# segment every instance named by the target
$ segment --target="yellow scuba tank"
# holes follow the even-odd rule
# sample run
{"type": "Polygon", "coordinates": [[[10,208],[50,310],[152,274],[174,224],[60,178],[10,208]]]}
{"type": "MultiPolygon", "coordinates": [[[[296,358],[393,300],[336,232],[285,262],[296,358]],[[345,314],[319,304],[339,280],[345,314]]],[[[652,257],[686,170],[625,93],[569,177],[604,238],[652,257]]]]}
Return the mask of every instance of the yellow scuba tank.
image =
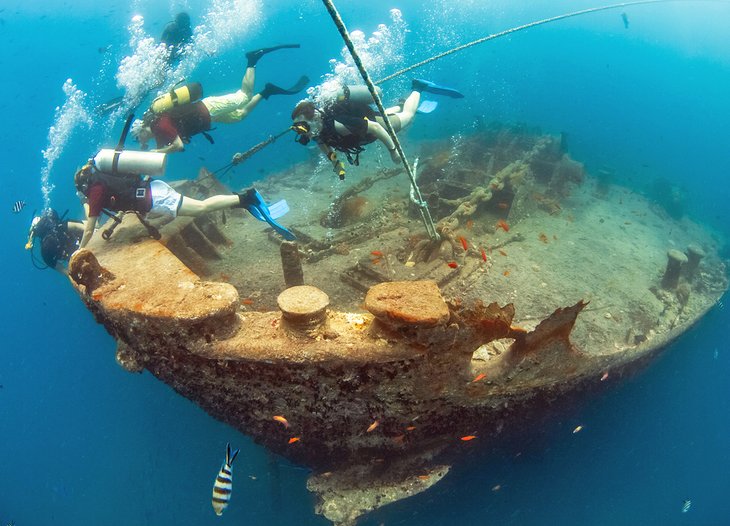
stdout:
{"type": "Polygon", "coordinates": [[[202,85],[196,81],[179,87],[156,98],[151,105],[151,110],[157,114],[167,111],[179,105],[187,104],[199,100],[202,96],[202,85]]]}

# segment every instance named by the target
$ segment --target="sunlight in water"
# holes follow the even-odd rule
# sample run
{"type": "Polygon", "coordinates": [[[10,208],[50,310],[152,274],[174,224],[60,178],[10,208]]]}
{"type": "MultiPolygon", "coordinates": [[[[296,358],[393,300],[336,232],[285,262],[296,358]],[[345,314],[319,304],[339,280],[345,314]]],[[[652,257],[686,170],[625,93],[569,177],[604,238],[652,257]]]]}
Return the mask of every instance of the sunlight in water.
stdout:
{"type": "Polygon", "coordinates": [[[169,49],[147,33],[144,28],[144,18],[140,15],[134,16],[128,28],[130,35],[129,46],[133,54],[123,58],[116,74],[117,85],[124,90],[124,105],[113,115],[114,119],[140,104],[148,94],[156,95],[170,89],[182,80],[188,78],[202,61],[216,55],[230,47],[259,26],[262,19],[262,4],[260,0],[215,0],[202,18],[202,23],[193,29],[192,42],[186,46],[181,60],[172,67],[169,63],[169,49]]]}
{"type": "Polygon", "coordinates": [[[139,104],[146,94],[164,84],[168,70],[167,66],[169,51],[164,44],[158,44],[155,39],[147,34],[144,29],[144,18],[140,15],[136,15],[132,19],[128,28],[130,35],[129,45],[133,51],[132,55],[127,56],[122,59],[116,75],[117,85],[125,91],[125,110],[139,104]]]}
{"type": "MultiPolygon", "coordinates": [[[[373,80],[382,75],[386,68],[390,71],[403,63],[405,42],[408,31],[406,23],[400,10],[392,8],[390,12],[391,21],[390,25],[380,24],[368,39],[362,30],[352,30],[350,36],[363,64],[373,80]]],[[[326,74],[321,85],[308,89],[309,96],[318,101],[328,101],[334,98],[343,84],[363,84],[360,74],[347,48],[343,46],[341,53],[341,60],[333,59],[329,61],[333,73],[326,74]]]]}
{"type": "Polygon", "coordinates": [[[50,127],[48,135],[48,147],[42,151],[45,163],[41,170],[41,187],[45,208],[50,207],[50,195],[54,187],[50,180],[50,176],[54,163],[61,155],[73,131],[78,124],[83,124],[90,128],[92,124],[91,117],[83,105],[87,95],[73,84],[72,79],[67,79],[63,85],[63,90],[66,96],[66,100],[62,107],[57,107],[55,111],[54,124],[50,127]]]}

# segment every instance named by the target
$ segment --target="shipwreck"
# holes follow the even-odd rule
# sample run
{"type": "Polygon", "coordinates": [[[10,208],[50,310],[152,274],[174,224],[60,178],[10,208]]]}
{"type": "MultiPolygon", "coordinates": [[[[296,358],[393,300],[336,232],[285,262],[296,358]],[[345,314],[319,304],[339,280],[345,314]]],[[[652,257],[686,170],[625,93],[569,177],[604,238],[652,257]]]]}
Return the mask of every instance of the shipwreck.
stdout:
{"type": "MultiPolygon", "coordinates": [[[[349,525],[372,509],[427,489],[445,476],[467,438],[488,442],[536,415],[545,406],[602,389],[643,365],[711,308],[728,288],[727,267],[720,255],[725,240],[685,217],[674,218],[652,200],[613,183],[610,168],[591,173],[567,153],[561,138],[520,126],[491,125],[455,142],[427,144],[421,148],[417,179],[435,222],[438,241],[424,233],[401,169],[381,168],[374,147],[370,163],[349,171],[345,184],[336,181],[313,160],[293,167],[256,184],[271,199],[287,198],[292,210],[282,221],[297,235],[297,242],[283,242],[274,232],[240,213],[218,213],[196,219],[180,218],[159,228],[163,237],[156,241],[131,213],[107,240],[98,237],[70,260],[69,278],[90,311],[117,341],[116,361],[130,373],[146,370],[206,411],[270,450],[312,470],[308,487],[320,497],[316,510],[337,525],[349,525]],[[285,416],[286,426],[272,417],[285,416]]],[[[202,197],[229,189],[204,169],[197,180],[181,183],[184,193],[202,197]]]]}

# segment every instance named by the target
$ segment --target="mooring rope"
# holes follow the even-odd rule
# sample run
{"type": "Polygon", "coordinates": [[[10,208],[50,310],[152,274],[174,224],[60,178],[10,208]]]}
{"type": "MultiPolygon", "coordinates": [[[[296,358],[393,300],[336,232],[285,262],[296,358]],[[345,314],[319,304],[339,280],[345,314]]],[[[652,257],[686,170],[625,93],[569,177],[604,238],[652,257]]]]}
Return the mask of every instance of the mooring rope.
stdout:
{"type": "Polygon", "coordinates": [[[561,20],[586,14],[602,11],[637,5],[676,2],[699,2],[730,3],[726,0],[638,0],[627,2],[585,9],[555,16],[532,22],[519,26],[514,27],[467,43],[436,55],[400,70],[375,82],[375,84],[381,84],[412,70],[447,56],[479,44],[520,31],[541,25],[561,20]]]}
{"type": "Polygon", "coordinates": [[[413,192],[417,200],[417,205],[428,234],[433,241],[440,240],[427,205],[422,196],[418,187],[415,174],[405,155],[397,136],[375,87],[356,50],[345,25],[336,8],[331,0],[322,0],[341,35],[375,103],[383,118],[387,132],[393,141],[394,145],[410,179],[413,192]]]}

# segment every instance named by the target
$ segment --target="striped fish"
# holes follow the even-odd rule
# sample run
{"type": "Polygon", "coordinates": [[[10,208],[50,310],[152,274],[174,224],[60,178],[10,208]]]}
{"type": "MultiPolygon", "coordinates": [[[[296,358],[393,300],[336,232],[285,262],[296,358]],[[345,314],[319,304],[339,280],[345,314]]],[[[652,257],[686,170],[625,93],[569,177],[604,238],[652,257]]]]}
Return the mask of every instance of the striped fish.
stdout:
{"type": "Polygon", "coordinates": [[[238,448],[231,454],[230,442],[226,446],[226,456],[225,461],[215,479],[212,496],[212,505],[216,515],[220,516],[227,507],[231,496],[232,488],[232,464],[239,452],[238,448]]]}
{"type": "Polygon", "coordinates": [[[15,202],[12,208],[12,212],[15,213],[19,213],[26,206],[26,202],[21,200],[15,202]]]}

